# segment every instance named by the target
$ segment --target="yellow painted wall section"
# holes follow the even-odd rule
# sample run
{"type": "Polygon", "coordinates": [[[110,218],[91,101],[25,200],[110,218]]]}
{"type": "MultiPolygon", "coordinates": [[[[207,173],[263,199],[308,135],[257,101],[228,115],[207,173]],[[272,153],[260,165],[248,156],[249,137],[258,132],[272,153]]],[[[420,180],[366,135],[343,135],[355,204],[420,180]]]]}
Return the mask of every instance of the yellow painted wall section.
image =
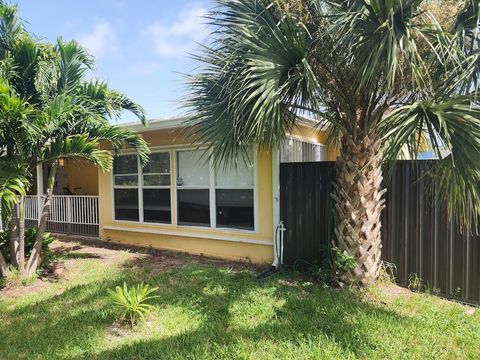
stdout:
{"type": "MultiPolygon", "coordinates": [[[[112,176],[110,172],[99,171],[98,182],[100,201],[100,237],[115,242],[179,251],[237,260],[246,259],[256,263],[270,263],[273,259],[272,180],[272,158],[269,152],[259,151],[257,155],[257,177],[256,183],[258,227],[255,232],[169,225],[120,221],[113,220],[114,209],[112,176]]],[[[191,147],[182,130],[159,130],[157,131],[147,131],[142,134],[154,151],[156,146],[170,151],[171,169],[176,169],[174,150],[180,148],[187,148],[191,147]]],[[[176,221],[176,203],[175,174],[172,170],[171,180],[173,196],[172,203],[172,225],[176,221]]]]}
{"type": "Polygon", "coordinates": [[[96,166],[84,160],[72,160],[68,159],[63,169],[65,177],[66,184],[70,190],[79,195],[99,195],[98,180],[98,170],[96,166]]]}

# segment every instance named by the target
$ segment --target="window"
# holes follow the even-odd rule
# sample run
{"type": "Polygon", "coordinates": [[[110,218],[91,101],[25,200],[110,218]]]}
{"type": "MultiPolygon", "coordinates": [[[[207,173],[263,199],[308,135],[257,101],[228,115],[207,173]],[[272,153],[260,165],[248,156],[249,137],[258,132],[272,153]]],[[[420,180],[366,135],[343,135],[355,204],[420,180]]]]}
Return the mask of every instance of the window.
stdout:
{"type": "Polygon", "coordinates": [[[177,154],[177,205],[178,203],[177,219],[178,225],[197,226],[205,226],[209,227],[211,225],[210,212],[210,166],[205,151],[179,151],[177,154]]]}
{"type": "MultiPolygon", "coordinates": [[[[142,167],[137,156],[128,154],[117,156],[114,161],[113,176],[114,206],[114,220],[161,224],[173,224],[183,226],[195,226],[216,229],[226,229],[255,230],[255,170],[254,161],[239,160],[235,166],[221,167],[214,167],[205,150],[178,150],[174,152],[164,151],[150,153],[150,160],[146,166],[142,167]],[[172,200],[176,206],[176,216],[174,221],[172,215],[172,200]],[[175,154],[175,168],[171,169],[171,154],[175,154]],[[172,193],[172,179],[175,179],[176,193],[172,193]]],[[[253,155],[249,153],[249,159],[254,159],[253,155]]]]}
{"type": "Polygon", "coordinates": [[[139,163],[137,155],[121,155],[115,158],[113,175],[114,179],[114,197],[115,219],[118,220],[151,222],[154,223],[171,223],[170,158],[170,152],[159,152],[150,154],[150,162],[139,172],[139,163]]]}
{"type": "Polygon", "coordinates": [[[114,191],[115,213],[115,219],[120,220],[139,221],[138,183],[138,175],[137,171],[138,167],[138,160],[136,155],[123,155],[115,158],[114,163],[113,175],[114,177],[114,191]]]}
{"type": "MultiPolygon", "coordinates": [[[[229,166],[226,168],[218,168],[215,172],[216,215],[217,227],[234,228],[249,230],[254,230],[254,165],[251,163],[247,164],[243,159],[240,159],[235,166],[229,166]]],[[[253,160],[253,154],[249,154],[249,158],[253,160]]]]}
{"type": "Polygon", "coordinates": [[[142,188],[143,204],[143,218],[144,222],[161,223],[171,224],[171,217],[170,166],[170,152],[151,153],[149,163],[143,169],[143,184],[142,188]]]}
{"type": "Polygon", "coordinates": [[[230,228],[248,230],[254,230],[254,164],[246,164],[243,160],[239,161],[236,166],[212,169],[211,163],[204,151],[177,151],[177,191],[178,213],[178,224],[186,226],[203,226],[217,228],[230,228]]]}
{"type": "Polygon", "coordinates": [[[289,137],[284,140],[283,145],[281,151],[281,163],[296,162],[312,162],[327,161],[327,147],[321,144],[319,144],[302,140],[296,139],[292,137],[289,137]]]}

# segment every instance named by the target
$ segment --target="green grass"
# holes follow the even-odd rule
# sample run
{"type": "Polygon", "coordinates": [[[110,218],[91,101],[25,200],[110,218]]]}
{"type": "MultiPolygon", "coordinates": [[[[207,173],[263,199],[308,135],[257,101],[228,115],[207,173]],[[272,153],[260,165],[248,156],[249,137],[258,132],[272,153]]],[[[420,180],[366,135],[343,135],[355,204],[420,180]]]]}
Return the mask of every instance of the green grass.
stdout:
{"type": "Polygon", "coordinates": [[[366,293],[325,289],[290,274],[279,274],[259,282],[248,268],[236,271],[210,264],[190,264],[188,257],[181,261],[186,265],[158,272],[152,263],[136,259],[131,253],[116,251],[115,259],[107,262],[87,253],[73,252],[65,254],[66,270],[58,281],[41,286],[35,291],[23,291],[17,296],[1,296],[0,301],[0,359],[277,359],[393,359],[397,358],[440,359],[480,358],[480,313],[466,314],[466,307],[430,296],[410,293],[394,295],[387,291],[389,287],[377,287],[366,293]],[[114,310],[106,298],[106,289],[124,283],[131,284],[142,281],[159,288],[155,309],[149,312],[145,320],[130,331],[125,327],[119,329],[114,310]]]}

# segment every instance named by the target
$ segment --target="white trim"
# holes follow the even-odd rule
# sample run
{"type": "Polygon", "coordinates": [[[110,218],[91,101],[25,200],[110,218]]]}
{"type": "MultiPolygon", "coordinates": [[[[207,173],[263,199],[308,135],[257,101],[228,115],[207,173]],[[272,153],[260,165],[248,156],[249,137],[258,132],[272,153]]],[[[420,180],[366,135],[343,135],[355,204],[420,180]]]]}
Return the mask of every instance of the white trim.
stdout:
{"type": "MultiPolygon", "coordinates": [[[[174,116],[172,117],[164,118],[148,120],[146,126],[138,121],[120,124],[121,127],[128,128],[135,131],[140,132],[148,132],[158,130],[174,129],[179,128],[183,128],[187,126],[186,122],[189,120],[189,116],[174,116]]],[[[322,125],[318,120],[304,116],[297,116],[296,123],[298,125],[306,126],[313,129],[326,130],[326,126],[319,126],[322,125]]]]}
{"type": "Polygon", "coordinates": [[[143,168],[140,161],[140,157],[138,155],[137,158],[137,166],[138,186],[138,202],[139,222],[143,223],[144,221],[144,214],[143,193],[143,168]]]}
{"type": "MultiPolygon", "coordinates": [[[[103,228],[105,230],[122,231],[142,233],[152,234],[167,235],[183,237],[196,238],[206,239],[213,240],[228,241],[232,242],[254,244],[260,245],[273,246],[273,243],[270,241],[254,239],[245,239],[240,237],[224,235],[220,234],[206,234],[176,231],[176,230],[153,229],[147,228],[138,228],[121,226],[113,225],[104,225],[103,228]]],[[[201,228],[204,229],[211,229],[209,228],[201,228]]]]}
{"type": "Polygon", "coordinates": [[[159,119],[147,121],[147,126],[145,126],[140,122],[135,122],[120,124],[121,127],[127,128],[133,130],[137,132],[148,132],[158,130],[171,129],[185,127],[185,121],[188,120],[188,117],[171,117],[173,118],[159,119]]]}
{"type": "Polygon", "coordinates": [[[210,150],[209,173],[209,192],[210,214],[210,226],[213,230],[217,228],[217,218],[216,197],[216,192],[215,183],[216,179],[213,159],[212,156],[212,150],[210,150]]]}

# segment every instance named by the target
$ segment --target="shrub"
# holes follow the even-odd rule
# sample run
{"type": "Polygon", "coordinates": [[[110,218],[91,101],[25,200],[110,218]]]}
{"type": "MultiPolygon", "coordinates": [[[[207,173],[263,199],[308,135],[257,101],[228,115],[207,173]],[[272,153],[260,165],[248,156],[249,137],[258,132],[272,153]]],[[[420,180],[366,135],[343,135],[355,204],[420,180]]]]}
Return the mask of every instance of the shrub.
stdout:
{"type": "Polygon", "coordinates": [[[145,313],[154,306],[146,302],[159,296],[151,295],[158,290],[158,287],[151,288],[150,286],[142,282],[129,288],[124,282],[123,287],[117,286],[115,290],[107,289],[108,297],[114,306],[121,314],[122,320],[128,318],[131,326],[133,327],[137,320],[142,319],[143,321],[145,313]]]}
{"type": "MultiPolygon", "coordinates": [[[[38,231],[38,227],[33,227],[25,230],[25,256],[30,256],[37,236],[38,231]]],[[[10,256],[9,233],[6,231],[2,231],[0,234],[0,250],[7,258],[10,256]]],[[[42,245],[42,251],[48,251],[49,245],[56,239],[49,232],[44,233],[44,237],[42,245]]]]}

